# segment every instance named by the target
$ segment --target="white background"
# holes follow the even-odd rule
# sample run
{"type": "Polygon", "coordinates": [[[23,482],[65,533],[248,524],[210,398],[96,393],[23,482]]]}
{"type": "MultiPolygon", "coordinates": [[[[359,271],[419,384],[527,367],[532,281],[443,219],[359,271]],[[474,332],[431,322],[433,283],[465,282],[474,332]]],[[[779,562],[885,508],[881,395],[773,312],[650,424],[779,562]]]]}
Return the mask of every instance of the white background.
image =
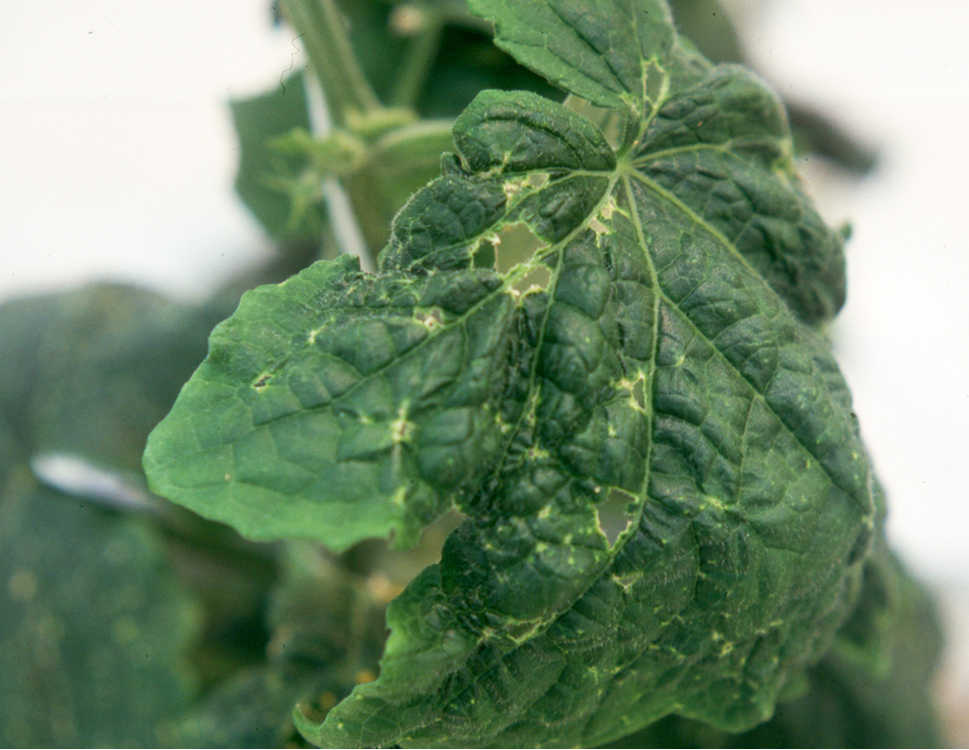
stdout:
{"type": "MultiPolygon", "coordinates": [[[[962,0],[881,1],[865,0],[736,0],[748,48],[758,69],[786,96],[814,104],[880,150],[880,169],[864,181],[846,179],[817,164],[805,165],[812,189],[829,221],[851,220],[855,232],[849,246],[849,303],[833,329],[840,361],[852,387],[864,433],[891,500],[890,534],[912,567],[945,592],[949,619],[965,622],[969,592],[969,454],[969,235],[964,226],[969,207],[969,51],[969,3],[962,0]]],[[[267,243],[232,191],[236,152],[225,99],[266,91],[293,62],[292,32],[270,28],[269,0],[212,0],[157,3],[0,0],[0,300],[95,279],[134,280],[187,299],[200,299],[220,281],[267,252],[267,243]]],[[[952,654],[953,663],[969,663],[964,650],[952,654]]],[[[965,669],[954,678],[969,685],[965,669]]]]}

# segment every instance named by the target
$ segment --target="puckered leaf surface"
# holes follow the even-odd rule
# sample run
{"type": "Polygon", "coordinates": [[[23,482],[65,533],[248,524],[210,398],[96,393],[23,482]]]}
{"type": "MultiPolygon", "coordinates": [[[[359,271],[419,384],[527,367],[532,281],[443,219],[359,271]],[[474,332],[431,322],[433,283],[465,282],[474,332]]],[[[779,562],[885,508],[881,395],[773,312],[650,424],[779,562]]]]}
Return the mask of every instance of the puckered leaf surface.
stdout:
{"type": "Polygon", "coordinates": [[[156,491],[258,538],[310,535],[339,550],[365,537],[392,533],[400,544],[412,543],[426,523],[453,507],[469,517],[446,541],[440,563],[425,570],[387,610],[391,632],[377,681],[360,686],[319,725],[300,719],[303,734],[322,745],[511,746],[600,744],[674,713],[740,731],[769,717],[779,693],[824,651],[854,602],[874,525],[870,470],[843,382],[825,341],[811,325],[835,313],[845,294],[840,237],[826,228],[795,185],[785,120],[773,95],[739,67],[709,67],[675,37],[662,2],[474,2],[474,8],[496,22],[499,44],[570,92],[631,113],[622,145],[615,150],[594,124],[572,110],[532,94],[485,91],[458,119],[443,176],[415,195],[397,217],[377,275],[361,274],[351,259],[319,264],[283,284],[246,294],[236,315],[213,333],[209,357],[150,440],[145,463],[156,491]]]}
{"type": "Polygon", "coordinates": [[[879,540],[865,564],[864,582],[854,610],[837,633],[832,648],[804,674],[808,691],[792,700],[781,700],[772,719],[740,735],[728,733],[673,715],[605,747],[624,748],[663,747],[711,748],[824,747],[860,748],[879,747],[945,747],[938,714],[931,695],[943,642],[939,613],[924,589],[890,552],[883,540],[879,540]]]}

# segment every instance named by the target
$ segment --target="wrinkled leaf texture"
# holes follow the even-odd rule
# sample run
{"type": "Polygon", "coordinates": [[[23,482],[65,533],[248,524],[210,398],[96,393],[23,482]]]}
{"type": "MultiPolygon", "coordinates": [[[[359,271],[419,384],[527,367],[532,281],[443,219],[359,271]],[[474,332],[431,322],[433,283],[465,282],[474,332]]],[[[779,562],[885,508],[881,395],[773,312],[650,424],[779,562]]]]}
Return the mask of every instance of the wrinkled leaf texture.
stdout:
{"type": "Polygon", "coordinates": [[[817,324],[835,314],[845,297],[841,238],[825,226],[796,185],[786,121],[775,96],[742,68],[707,64],[675,31],[660,0],[539,1],[473,0],[472,9],[495,23],[497,44],[568,92],[623,114],[624,136],[615,148],[586,117],[532,93],[487,91],[478,96],[454,125],[455,155],[444,158],[442,176],[417,193],[398,215],[376,275],[362,274],[352,257],[315,265],[281,285],[254,290],[211,338],[209,356],[149,443],[145,462],[156,491],[257,538],[313,536],[339,551],[368,536],[391,535],[400,546],[413,543],[424,525],[453,507],[468,518],[445,542],[440,563],[424,570],[388,609],[389,638],[377,681],[359,686],[318,725],[298,716],[305,737],[324,746],[481,746],[596,745],[619,737],[672,713],[738,732],[770,717],[778,695],[824,652],[853,603],[875,525],[869,464],[850,407],[850,396],[817,324]],[[503,269],[501,240],[516,225],[525,225],[539,243],[531,258],[503,269]]]}

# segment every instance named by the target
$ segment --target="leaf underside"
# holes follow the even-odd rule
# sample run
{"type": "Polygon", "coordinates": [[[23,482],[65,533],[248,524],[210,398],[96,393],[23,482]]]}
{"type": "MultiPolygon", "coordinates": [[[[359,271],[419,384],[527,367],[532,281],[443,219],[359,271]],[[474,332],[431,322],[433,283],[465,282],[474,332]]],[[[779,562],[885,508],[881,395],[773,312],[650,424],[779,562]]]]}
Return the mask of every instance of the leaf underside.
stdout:
{"type": "Polygon", "coordinates": [[[322,745],[507,746],[601,744],[674,713],[738,731],[769,718],[778,694],[824,651],[853,602],[875,523],[869,466],[850,407],[850,396],[816,324],[834,315],[845,297],[841,238],[826,228],[796,185],[785,118],[773,94],[740,67],[708,65],[675,36],[663,3],[646,0],[512,2],[474,0],[471,8],[495,23],[498,44],[561,88],[623,114],[625,135],[616,149],[588,118],[532,93],[484,91],[454,125],[455,155],[444,159],[444,175],[416,194],[397,217],[376,275],[363,274],[350,257],[317,264],[281,285],[254,290],[212,335],[209,356],[149,441],[145,464],[155,491],[258,539],[309,535],[340,551],[367,537],[392,535],[397,545],[413,544],[426,524],[455,507],[469,518],[446,541],[440,563],[425,570],[387,610],[391,632],[377,681],[359,686],[318,725],[296,715],[305,737],[322,745]]]}

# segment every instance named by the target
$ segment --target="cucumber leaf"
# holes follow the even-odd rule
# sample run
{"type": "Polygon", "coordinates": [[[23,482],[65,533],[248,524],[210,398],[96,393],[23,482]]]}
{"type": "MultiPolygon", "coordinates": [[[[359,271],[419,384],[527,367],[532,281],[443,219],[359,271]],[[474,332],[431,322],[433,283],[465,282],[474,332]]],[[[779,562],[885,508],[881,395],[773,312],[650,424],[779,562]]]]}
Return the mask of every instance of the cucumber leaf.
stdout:
{"type": "Polygon", "coordinates": [[[669,9],[664,0],[597,0],[593,2],[515,2],[511,0],[469,0],[471,11],[494,22],[497,46],[559,87],[603,107],[630,109],[637,117],[650,95],[650,61],[659,59],[670,60],[670,52],[676,38],[669,9]]]}
{"type": "Polygon", "coordinates": [[[801,697],[780,702],[772,719],[744,733],[731,734],[673,715],[606,747],[627,748],[660,747],[720,748],[769,747],[945,747],[940,718],[931,698],[943,642],[940,616],[927,593],[880,541],[866,563],[863,587],[856,608],[838,632],[833,646],[822,659],[806,671],[807,690],[801,697]]]}
{"type": "Polygon", "coordinates": [[[212,335],[209,356],[150,439],[144,463],[155,491],[255,538],[312,536],[339,551],[366,537],[392,535],[398,545],[413,544],[427,523],[454,508],[468,518],[445,542],[440,563],[424,570],[388,608],[389,638],[377,680],[359,686],[318,724],[296,714],[303,736],[323,746],[509,746],[601,744],[674,713],[736,732],[768,719],[776,701],[827,648],[854,603],[876,524],[871,472],[844,382],[816,324],[836,313],[844,294],[841,237],[825,227],[795,183],[786,122],[776,98],[739,66],[711,67],[674,34],[664,4],[650,0],[511,2],[475,0],[473,8],[495,22],[499,45],[570,93],[622,111],[627,125],[617,148],[583,115],[532,93],[483,91],[454,124],[456,154],[443,159],[443,175],[416,194],[397,216],[376,275],[361,274],[352,258],[317,264],[281,285],[254,290],[212,335]]]}

